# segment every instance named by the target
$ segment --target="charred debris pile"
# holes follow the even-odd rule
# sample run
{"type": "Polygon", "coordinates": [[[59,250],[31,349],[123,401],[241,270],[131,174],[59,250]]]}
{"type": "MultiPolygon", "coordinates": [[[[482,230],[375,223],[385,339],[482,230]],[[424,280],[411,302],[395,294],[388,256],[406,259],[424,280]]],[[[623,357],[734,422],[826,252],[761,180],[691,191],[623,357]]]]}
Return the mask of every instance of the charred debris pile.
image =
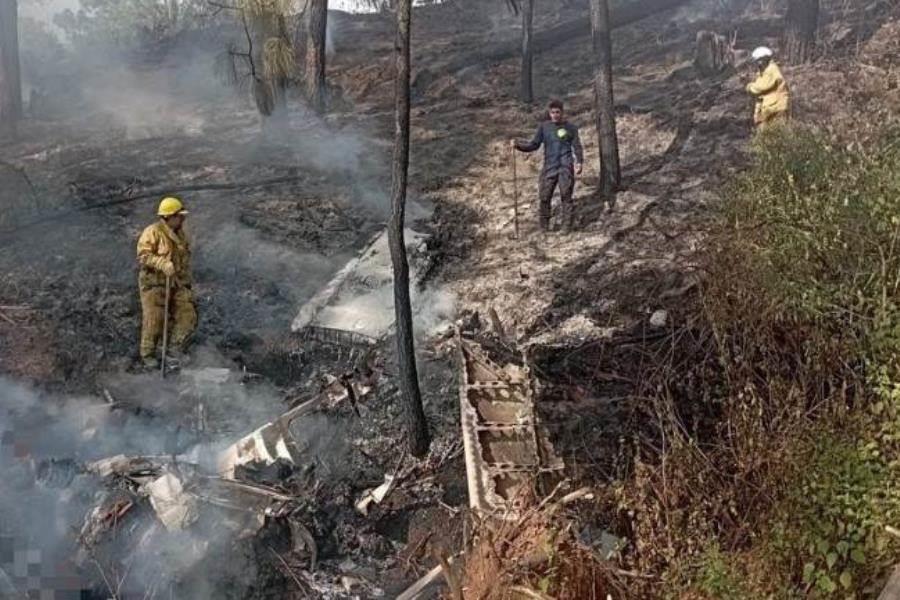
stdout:
{"type": "MultiPolygon", "coordinates": [[[[430,415],[435,439],[429,457],[419,461],[404,455],[390,364],[385,364],[385,343],[342,331],[311,327],[269,354],[277,369],[295,361],[293,380],[304,383],[282,391],[289,398],[282,412],[266,419],[239,403],[253,397],[256,388],[268,385],[261,375],[213,367],[185,367],[164,383],[175,402],[152,401],[135,387],[149,387],[150,380],[111,383],[103,392],[107,404],[91,406],[77,433],[91,444],[116,435],[116,425],[138,418],[162,440],[160,453],[125,452],[87,459],[87,452],[31,460],[34,483],[83,508],[69,524],[75,570],[97,597],[304,597],[319,598],[432,597],[441,589],[459,590],[460,580],[474,577],[461,570],[463,551],[476,558],[501,531],[522,533],[514,524],[545,519],[533,510],[541,498],[563,516],[565,506],[593,497],[588,489],[575,490],[563,476],[564,462],[554,447],[550,425],[537,413],[536,397],[556,387],[544,388],[528,365],[528,358],[482,327],[477,318],[464,318],[429,344],[424,370],[425,392],[447,402],[430,415]],[[411,525],[412,513],[428,514],[425,524],[411,525]]],[[[577,542],[578,552],[598,558],[600,538],[577,542]]]]}

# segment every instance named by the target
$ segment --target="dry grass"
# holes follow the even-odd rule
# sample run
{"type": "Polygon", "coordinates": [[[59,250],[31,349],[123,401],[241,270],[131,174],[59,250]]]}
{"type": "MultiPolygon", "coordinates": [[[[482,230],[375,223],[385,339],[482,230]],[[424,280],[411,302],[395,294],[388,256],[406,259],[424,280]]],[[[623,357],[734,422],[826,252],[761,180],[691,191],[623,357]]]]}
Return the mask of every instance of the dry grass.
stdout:
{"type": "Polygon", "coordinates": [[[485,521],[478,524],[478,536],[466,559],[462,578],[465,598],[475,600],[502,600],[527,598],[567,600],[588,600],[626,597],[620,592],[624,588],[621,576],[613,566],[599,557],[596,552],[580,543],[577,538],[575,520],[564,512],[563,505],[565,500],[554,502],[549,498],[535,504],[517,521],[485,521]]]}

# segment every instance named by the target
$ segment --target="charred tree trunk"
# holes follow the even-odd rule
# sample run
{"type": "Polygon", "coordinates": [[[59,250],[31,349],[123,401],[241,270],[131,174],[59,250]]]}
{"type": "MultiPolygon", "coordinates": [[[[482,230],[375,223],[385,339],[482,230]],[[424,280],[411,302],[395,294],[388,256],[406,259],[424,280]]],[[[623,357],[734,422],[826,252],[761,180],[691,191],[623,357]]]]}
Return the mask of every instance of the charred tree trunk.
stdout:
{"type": "Polygon", "coordinates": [[[607,199],[619,188],[621,178],[614,102],[612,72],[612,50],[608,0],[591,0],[591,16],[593,49],[595,62],[594,78],[595,105],[600,153],[600,194],[607,199]]]}
{"type": "Polygon", "coordinates": [[[0,0],[0,133],[11,135],[15,135],[18,122],[22,115],[21,78],[20,73],[18,34],[17,25],[18,18],[17,9],[17,0],[0,0]]]}
{"type": "Polygon", "coordinates": [[[179,0],[168,0],[168,15],[170,23],[173,29],[177,27],[179,20],[179,0]]]}
{"type": "Polygon", "coordinates": [[[521,90],[520,94],[522,102],[530,104],[533,100],[533,26],[534,0],[524,0],[522,7],[522,58],[521,81],[521,90]]]}
{"type": "Polygon", "coordinates": [[[291,48],[287,31],[287,24],[283,15],[275,13],[255,15],[251,20],[245,12],[241,10],[241,18],[247,43],[250,72],[253,82],[253,92],[257,108],[262,118],[262,131],[266,137],[283,135],[289,122],[288,101],[288,90],[293,63],[285,64],[283,57],[285,50],[291,48]]]}
{"type": "Polygon", "coordinates": [[[786,58],[793,63],[800,63],[808,61],[812,56],[815,46],[819,17],[819,0],[788,0],[788,5],[785,20],[784,46],[786,58]]]}
{"type": "Polygon", "coordinates": [[[328,0],[310,0],[306,9],[307,42],[306,57],[306,86],[307,96],[311,106],[316,112],[321,114],[325,111],[327,103],[326,70],[326,40],[328,0]]]}
{"type": "Polygon", "coordinates": [[[405,246],[404,231],[409,159],[410,133],[410,82],[411,64],[410,55],[412,0],[397,0],[397,11],[395,107],[395,144],[392,164],[391,215],[388,230],[394,281],[394,297],[399,374],[399,387],[406,411],[408,444],[411,454],[420,458],[427,453],[430,443],[430,436],[421,400],[415,356],[410,293],[409,270],[405,246]]]}
{"type": "MultiPolygon", "coordinates": [[[[495,63],[514,59],[522,54],[520,40],[510,40],[494,44],[489,44],[469,52],[463,52],[448,58],[433,69],[419,68],[412,87],[420,93],[438,77],[454,74],[475,64],[495,63]]],[[[591,20],[578,18],[572,21],[565,22],[533,35],[532,47],[534,53],[547,52],[564,43],[571,43],[573,40],[591,33],[591,20]]],[[[643,19],[686,4],[688,0],[638,0],[634,2],[626,2],[611,15],[611,25],[613,29],[630,25],[643,19]]]]}

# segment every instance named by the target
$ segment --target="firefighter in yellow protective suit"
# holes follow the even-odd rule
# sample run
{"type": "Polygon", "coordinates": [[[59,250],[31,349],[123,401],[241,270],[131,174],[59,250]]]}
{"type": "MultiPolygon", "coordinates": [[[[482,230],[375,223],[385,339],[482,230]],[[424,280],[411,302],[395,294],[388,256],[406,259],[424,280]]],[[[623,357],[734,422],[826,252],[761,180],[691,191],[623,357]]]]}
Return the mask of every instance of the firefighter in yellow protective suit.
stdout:
{"type": "Polygon", "coordinates": [[[753,50],[752,57],[758,68],[759,72],[757,78],[747,86],[746,90],[757,99],[754,114],[754,122],[758,129],[763,129],[775,123],[786,120],[789,116],[790,106],[790,98],[788,88],[780,69],[773,59],[774,54],[772,50],[766,47],[760,47],[753,50]]]}
{"type": "Polygon", "coordinates": [[[197,323],[197,317],[192,290],[191,259],[190,244],[183,227],[187,212],[179,198],[167,197],[161,200],[157,213],[160,219],[145,229],[140,236],[137,246],[137,257],[139,265],[139,286],[142,309],[142,327],[140,343],[140,358],[147,368],[156,368],[160,365],[156,355],[158,345],[163,333],[168,278],[169,284],[169,337],[172,357],[176,360],[183,359],[183,354],[197,323]]]}

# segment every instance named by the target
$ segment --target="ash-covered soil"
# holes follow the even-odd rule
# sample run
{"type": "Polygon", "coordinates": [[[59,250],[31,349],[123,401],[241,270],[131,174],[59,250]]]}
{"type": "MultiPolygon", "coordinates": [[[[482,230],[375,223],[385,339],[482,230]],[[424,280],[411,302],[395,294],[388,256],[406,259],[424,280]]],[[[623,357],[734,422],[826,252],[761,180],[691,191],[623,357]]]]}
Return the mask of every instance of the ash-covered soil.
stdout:
{"type": "MultiPolygon", "coordinates": [[[[427,285],[454,293],[461,312],[496,313],[508,342],[525,347],[547,386],[544,409],[573,479],[589,482],[612,478],[633,411],[628,398],[630,369],[663,326],[648,324],[655,312],[676,320],[681,300],[697,288],[695,248],[724,181],[742,165],[750,136],[750,108],[738,73],[702,80],[691,68],[694,39],[701,28],[727,32],[740,22],[754,34],[738,36],[739,50],[778,40],[779,21],[753,12],[729,16],[700,1],[615,32],[617,113],[625,184],[611,209],[594,197],[597,168],[596,134],[591,115],[590,38],[565,39],[536,58],[536,107],[516,101],[518,60],[477,62],[457,72],[441,68],[450,59],[517,37],[515,16],[468,1],[424,8],[416,12],[414,63],[434,76],[418,79],[413,114],[411,197],[435,208],[430,245],[436,260],[427,285]],[[539,157],[518,157],[521,238],[512,240],[512,172],[508,138],[530,136],[541,114],[540,105],[554,95],[566,100],[569,119],[580,126],[588,161],[576,193],[580,225],[573,233],[537,233],[535,199],[539,157]]],[[[282,135],[264,137],[246,99],[165,103],[166,113],[97,112],[25,122],[20,142],[0,147],[0,245],[0,375],[57,393],[97,394],[106,388],[125,405],[135,386],[114,387],[121,374],[135,371],[139,321],[134,244],[163,192],[180,192],[192,210],[200,366],[228,367],[248,373],[248,398],[276,414],[323,387],[355,364],[347,350],[311,343],[289,333],[290,322],[300,307],[381,228],[386,216],[392,125],[392,28],[385,16],[336,16],[329,77],[336,86],[337,111],[324,120],[297,108],[282,135]]],[[[452,351],[446,340],[422,340],[419,347],[425,408],[436,439],[430,457],[420,462],[404,456],[402,412],[393,381],[393,346],[390,339],[373,352],[383,371],[373,391],[354,406],[345,402],[327,408],[304,433],[328,458],[315,474],[324,483],[314,529],[323,549],[324,576],[340,587],[340,573],[365,581],[367,595],[380,588],[388,597],[462,546],[467,502],[452,351]],[[366,518],[351,509],[362,491],[380,484],[386,472],[403,475],[399,487],[366,518]]],[[[835,16],[825,29],[836,39],[826,62],[784,69],[793,86],[797,119],[852,119],[855,107],[879,105],[896,112],[896,21],[870,31],[852,30],[854,19],[835,16]],[[850,39],[858,40],[859,55],[847,55],[850,39]]],[[[281,562],[269,554],[249,597],[305,597],[281,562]]],[[[585,16],[583,2],[537,2],[539,29],[585,16]]],[[[165,428],[175,430],[183,414],[157,408],[165,428]]],[[[150,396],[164,407],[179,400],[163,388],[150,396]]],[[[263,424],[240,410],[242,433],[263,424]]],[[[289,568],[302,570],[303,560],[285,553],[289,568]]]]}

